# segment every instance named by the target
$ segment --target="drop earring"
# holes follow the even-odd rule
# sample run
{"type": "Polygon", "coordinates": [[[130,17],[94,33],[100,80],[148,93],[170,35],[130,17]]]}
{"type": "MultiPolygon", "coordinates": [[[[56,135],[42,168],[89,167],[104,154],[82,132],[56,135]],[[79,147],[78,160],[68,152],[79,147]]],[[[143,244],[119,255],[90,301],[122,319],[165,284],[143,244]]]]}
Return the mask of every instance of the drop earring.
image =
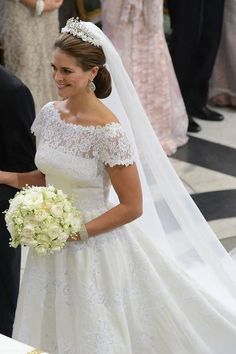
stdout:
{"type": "Polygon", "coordinates": [[[93,81],[91,79],[89,82],[89,86],[88,84],[90,92],[94,92],[96,89],[96,87],[93,81]]]}

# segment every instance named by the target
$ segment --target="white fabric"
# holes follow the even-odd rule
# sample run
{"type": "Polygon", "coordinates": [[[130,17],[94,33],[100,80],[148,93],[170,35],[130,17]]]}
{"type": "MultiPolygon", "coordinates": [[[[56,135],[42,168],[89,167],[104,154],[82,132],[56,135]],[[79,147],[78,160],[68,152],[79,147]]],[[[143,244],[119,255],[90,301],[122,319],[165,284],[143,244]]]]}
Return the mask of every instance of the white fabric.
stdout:
{"type": "Polygon", "coordinates": [[[107,66],[113,77],[113,94],[105,102],[117,115],[123,128],[117,123],[102,127],[85,127],[62,122],[58,112],[51,103],[44,107],[33,127],[39,141],[36,159],[37,166],[46,176],[47,182],[74,196],[78,208],[85,212],[86,220],[90,220],[110,208],[114,193],[109,196],[110,183],[104,164],[131,164],[135,159],[140,172],[144,197],[144,214],[138,221],[82,242],[71,243],[59,253],[51,256],[35,257],[30,253],[27,263],[17,309],[14,336],[35,346],[41,346],[53,354],[114,354],[136,354],[148,352],[148,354],[204,354],[234,354],[236,345],[236,291],[235,287],[236,271],[234,262],[221,245],[188,194],[170,164],[159,144],[132,85],[113,46],[97,27],[88,22],[87,27],[100,38],[107,60],[107,66]]]}
{"type": "MultiPolygon", "coordinates": [[[[10,338],[0,334],[0,354],[24,354],[29,353],[34,350],[34,348],[25,344],[19,342],[10,338]]],[[[42,353],[40,354],[47,354],[46,352],[42,353]]]]}
{"type": "MultiPolygon", "coordinates": [[[[162,149],[156,137],[134,88],[122,64],[121,59],[110,41],[97,27],[90,23],[87,23],[88,28],[92,31],[100,38],[107,61],[108,70],[112,73],[113,83],[113,94],[104,102],[116,113],[129,134],[129,138],[137,148],[141,162],[138,164],[142,178],[145,200],[143,221],[147,218],[147,222],[144,221],[145,229],[150,222],[149,209],[153,210],[154,204],[158,214],[153,215],[151,219],[154,224],[160,223],[163,230],[162,234],[164,243],[168,243],[176,260],[188,271],[193,271],[193,267],[197,266],[209,267],[214,274],[221,282],[222,286],[226,286],[231,293],[236,297],[236,266],[232,259],[218,240],[216,236],[189,195],[162,149]]],[[[151,228],[151,236],[155,239],[158,244],[160,235],[156,233],[156,227],[151,228]]]]}
{"type": "MultiPolygon", "coordinates": [[[[90,239],[84,242],[72,242],[59,253],[48,256],[34,256],[30,250],[21,288],[14,327],[14,337],[55,354],[142,354],[148,350],[149,354],[201,354],[205,353],[218,354],[231,354],[235,353],[236,337],[236,314],[234,301],[226,291],[224,295],[227,302],[227,307],[200,289],[176,263],[173,259],[163,252],[158,245],[136,226],[136,222],[90,239]]],[[[121,124],[113,123],[101,127],[73,125],[62,121],[52,102],[42,109],[33,126],[33,130],[39,139],[36,161],[37,166],[46,176],[47,183],[62,189],[74,198],[78,209],[83,211],[87,222],[110,208],[109,194],[110,182],[104,165],[126,165],[134,163],[134,155],[121,124]]],[[[155,229],[157,234],[162,230],[155,229]]]]}

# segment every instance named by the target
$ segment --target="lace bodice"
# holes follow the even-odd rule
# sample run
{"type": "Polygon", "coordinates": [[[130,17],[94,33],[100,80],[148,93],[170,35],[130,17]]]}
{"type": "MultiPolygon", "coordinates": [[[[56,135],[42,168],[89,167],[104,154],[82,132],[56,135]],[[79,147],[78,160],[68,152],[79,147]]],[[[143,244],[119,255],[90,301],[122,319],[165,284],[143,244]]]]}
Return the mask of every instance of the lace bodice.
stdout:
{"type": "Polygon", "coordinates": [[[110,187],[110,181],[109,176],[106,170],[106,165],[112,166],[119,165],[123,165],[127,166],[134,162],[132,148],[120,123],[113,122],[102,126],[89,126],[77,125],[63,121],[52,102],[44,106],[37,116],[32,126],[32,130],[36,136],[38,141],[38,146],[35,161],[37,166],[46,176],[46,180],[47,184],[51,184],[72,196],[75,200],[77,207],[85,212],[96,210],[103,210],[108,208],[108,198],[110,187]]]}

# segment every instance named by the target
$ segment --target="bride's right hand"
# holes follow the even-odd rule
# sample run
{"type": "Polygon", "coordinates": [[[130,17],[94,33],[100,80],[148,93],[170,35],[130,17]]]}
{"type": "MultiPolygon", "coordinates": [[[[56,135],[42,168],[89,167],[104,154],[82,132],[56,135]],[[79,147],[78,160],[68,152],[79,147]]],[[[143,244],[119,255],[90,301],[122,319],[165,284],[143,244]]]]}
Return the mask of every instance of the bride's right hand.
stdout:
{"type": "Polygon", "coordinates": [[[6,184],[7,178],[8,176],[8,172],[0,170],[0,184],[6,184]]]}
{"type": "Polygon", "coordinates": [[[62,5],[63,1],[64,0],[45,0],[44,3],[44,12],[49,12],[59,8],[62,5]]]}

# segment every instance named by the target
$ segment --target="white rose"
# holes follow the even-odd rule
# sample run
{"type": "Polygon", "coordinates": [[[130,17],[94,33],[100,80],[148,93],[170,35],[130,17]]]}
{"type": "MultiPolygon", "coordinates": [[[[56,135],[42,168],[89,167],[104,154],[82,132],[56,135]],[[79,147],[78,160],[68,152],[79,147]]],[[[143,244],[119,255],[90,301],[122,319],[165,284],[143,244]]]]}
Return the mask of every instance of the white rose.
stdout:
{"type": "Polygon", "coordinates": [[[39,245],[40,244],[49,244],[51,240],[48,234],[46,234],[46,232],[44,233],[40,233],[42,234],[37,235],[36,239],[39,245]]]}
{"type": "Polygon", "coordinates": [[[30,191],[30,193],[27,193],[24,198],[24,205],[27,207],[33,208],[32,209],[36,207],[40,207],[43,203],[43,198],[42,193],[34,191],[30,191]]]}
{"type": "Polygon", "coordinates": [[[17,225],[21,225],[25,222],[24,221],[22,217],[18,217],[14,218],[14,224],[17,225]]]}
{"type": "Polygon", "coordinates": [[[54,224],[50,224],[52,225],[48,225],[48,227],[46,229],[47,234],[50,239],[56,239],[58,236],[62,231],[62,230],[61,226],[56,225],[54,224]]]}
{"type": "Polygon", "coordinates": [[[64,212],[63,211],[63,206],[60,204],[56,204],[52,206],[50,210],[52,215],[55,217],[62,217],[64,212]]]}
{"type": "Polygon", "coordinates": [[[35,223],[36,221],[36,223],[40,222],[39,223],[47,219],[48,215],[48,213],[44,210],[37,210],[32,218],[34,220],[31,220],[35,223]]]}
{"type": "Polygon", "coordinates": [[[62,190],[57,190],[57,194],[60,198],[61,197],[65,198],[65,195],[62,190]]]}
{"type": "Polygon", "coordinates": [[[21,234],[21,238],[24,239],[22,238],[27,239],[32,239],[32,238],[34,234],[34,227],[31,225],[27,225],[23,227],[21,234]]]}
{"type": "Polygon", "coordinates": [[[53,240],[55,241],[52,241],[51,245],[51,249],[54,251],[58,251],[64,247],[66,241],[62,242],[60,240],[60,242],[57,240],[53,240]]]}
{"type": "Polygon", "coordinates": [[[12,212],[16,211],[18,208],[20,204],[24,202],[24,197],[23,195],[19,195],[17,196],[13,199],[10,200],[10,204],[9,211],[12,212]]]}
{"type": "Polygon", "coordinates": [[[34,214],[30,214],[30,215],[25,216],[23,223],[26,227],[26,225],[31,225],[33,227],[37,226],[40,223],[38,222],[37,221],[34,214]]]}
{"type": "Polygon", "coordinates": [[[62,232],[57,235],[57,239],[54,241],[58,241],[57,240],[61,242],[66,242],[67,238],[68,240],[69,235],[67,233],[63,232],[62,232]]]}
{"type": "Polygon", "coordinates": [[[7,226],[7,228],[11,235],[11,237],[14,231],[14,224],[12,223],[8,223],[7,226]]]}
{"type": "Polygon", "coordinates": [[[39,244],[38,243],[36,240],[28,238],[22,237],[21,236],[20,243],[29,247],[35,247],[39,244]]]}
{"type": "Polygon", "coordinates": [[[67,213],[65,217],[64,218],[64,223],[69,224],[70,224],[70,225],[74,223],[76,218],[75,218],[74,214],[70,213],[67,213]]]}
{"type": "Polygon", "coordinates": [[[44,193],[45,200],[46,199],[51,200],[55,198],[56,196],[55,192],[49,190],[45,190],[44,193]]]}

